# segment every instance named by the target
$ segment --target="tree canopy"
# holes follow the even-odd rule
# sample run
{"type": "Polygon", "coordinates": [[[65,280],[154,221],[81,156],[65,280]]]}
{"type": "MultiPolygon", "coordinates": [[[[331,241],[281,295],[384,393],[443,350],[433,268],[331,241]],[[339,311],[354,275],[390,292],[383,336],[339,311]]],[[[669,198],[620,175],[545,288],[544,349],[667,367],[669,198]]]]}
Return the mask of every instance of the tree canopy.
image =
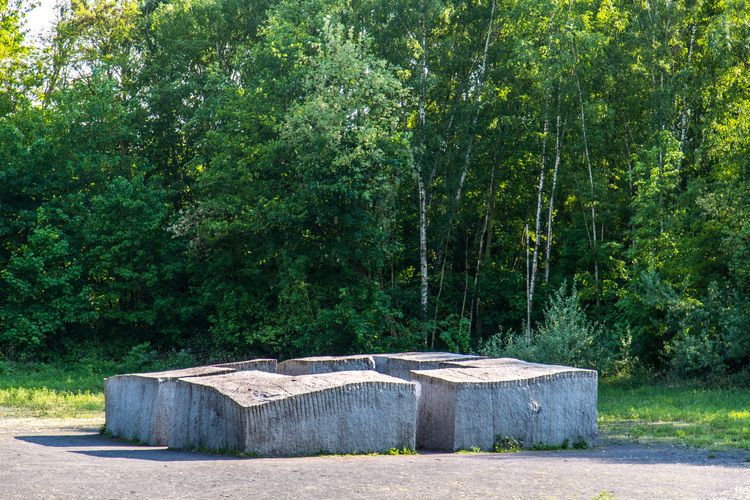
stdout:
{"type": "Polygon", "coordinates": [[[74,0],[59,7],[56,23],[41,43],[32,43],[22,26],[27,4],[0,0],[0,358],[46,358],[85,343],[104,344],[117,351],[146,341],[159,348],[184,347],[206,355],[293,355],[432,348],[471,350],[490,342],[502,349],[556,335],[569,326],[548,316],[564,310],[561,286],[575,296],[574,317],[591,338],[599,358],[618,357],[645,369],[691,376],[728,375],[746,371],[750,361],[750,11],[745,2],[706,0],[470,0],[74,0]]]}

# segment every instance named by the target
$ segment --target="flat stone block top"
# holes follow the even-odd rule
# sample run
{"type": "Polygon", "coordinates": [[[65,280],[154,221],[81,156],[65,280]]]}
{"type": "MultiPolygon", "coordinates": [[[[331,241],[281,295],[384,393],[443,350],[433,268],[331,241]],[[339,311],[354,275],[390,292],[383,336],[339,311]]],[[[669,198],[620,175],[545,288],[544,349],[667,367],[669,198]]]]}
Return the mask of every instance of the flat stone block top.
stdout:
{"type": "Polygon", "coordinates": [[[518,369],[530,369],[538,366],[541,370],[545,367],[549,367],[567,369],[572,369],[569,367],[532,363],[513,358],[477,358],[479,359],[459,360],[453,360],[440,363],[439,368],[482,368],[503,367],[512,365],[525,368],[518,369]]]}
{"type": "Polygon", "coordinates": [[[597,371],[558,366],[534,364],[512,359],[496,360],[470,360],[461,364],[470,366],[411,371],[411,379],[419,384],[419,402],[417,432],[417,446],[424,449],[453,451],[478,447],[484,450],[492,450],[496,443],[511,440],[527,448],[536,445],[559,446],[580,444],[593,445],[597,437],[597,371]]]}
{"type": "Polygon", "coordinates": [[[278,364],[278,373],[286,375],[299,375],[318,374],[334,372],[347,371],[375,370],[375,363],[372,357],[367,355],[353,355],[349,356],[322,356],[291,359],[278,364]]]}
{"type": "Polygon", "coordinates": [[[182,377],[198,377],[231,373],[233,368],[205,366],[171,371],[118,375],[105,379],[105,416],[106,428],[112,435],[153,445],[167,445],[169,427],[173,408],[175,382],[182,377]]]}
{"type": "Polygon", "coordinates": [[[174,413],[168,446],[181,449],[230,450],[261,456],[292,456],[317,454],[322,452],[339,453],[383,452],[393,448],[415,448],[416,390],[415,384],[370,371],[349,371],[310,375],[290,376],[253,371],[244,371],[225,375],[182,379],[177,382],[176,405],[182,410],[174,413]]]}
{"type": "Polygon", "coordinates": [[[458,361],[464,361],[482,359],[478,356],[441,352],[409,352],[405,353],[379,354],[371,356],[375,359],[375,368],[378,372],[404,379],[409,380],[409,372],[412,370],[430,370],[440,368],[445,362],[458,361]]]}
{"type": "Polygon", "coordinates": [[[277,360],[273,359],[253,359],[251,360],[241,361],[218,364],[212,366],[223,368],[232,368],[237,371],[257,370],[272,373],[277,373],[277,360]]]}

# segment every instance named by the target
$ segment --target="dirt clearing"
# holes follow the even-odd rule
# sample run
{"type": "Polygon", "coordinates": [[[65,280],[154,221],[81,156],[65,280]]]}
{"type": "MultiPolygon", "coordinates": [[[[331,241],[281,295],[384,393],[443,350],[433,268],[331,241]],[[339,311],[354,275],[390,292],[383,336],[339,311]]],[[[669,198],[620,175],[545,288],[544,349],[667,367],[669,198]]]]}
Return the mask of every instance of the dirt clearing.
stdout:
{"type": "Polygon", "coordinates": [[[530,452],[503,454],[421,454],[409,456],[338,456],[274,459],[246,459],[134,445],[98,435],[101,419],[0,419],[0,497],[5,498],[432,498],[475,498],[479,496],[510,498],[591,498],[606,492],[617,498],[750,498],[750,467],[746,452],[715,452],[663,445],[605,442],[597,449],[580,451],[530,452]]]}

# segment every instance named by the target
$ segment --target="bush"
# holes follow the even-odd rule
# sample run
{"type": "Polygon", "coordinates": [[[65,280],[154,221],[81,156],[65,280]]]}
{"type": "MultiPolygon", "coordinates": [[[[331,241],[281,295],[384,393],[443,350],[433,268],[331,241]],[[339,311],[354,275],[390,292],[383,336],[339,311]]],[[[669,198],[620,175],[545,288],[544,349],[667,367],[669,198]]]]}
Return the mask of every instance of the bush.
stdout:
{"type": "Polygon", "coordinates": [[[672,372],[680,378],[695,379],[720,379],[732,373],[739,373],[750,361],[750,349],[747,332],[750,321],[745,301],[729,290],[721,290],[717,284],[713,282],[709,287],[707,296],[688,310],[679,325],[679,331],[667,347],[667,353],[671,356],[670,360],[672,372]]]}
{"type": "Polygon", "coordinates": [[[199,365],[200,361],[193,356],[188,350],[184,349],[171,351],[163,355],[154,349],[149,342],[144,342],[133,347],[117,367],[116,371],[120,373],[127,372],[140,372],[157,371],[186,368],[199,365]]]}
{"type": "Polygon", "coordinates": [[[512,357],[529,361],[576,366],[596,369],[604,373],[610,373],[627,368],[629,349],[629,338],[626,334],[622,339],[609,336],[599,324],[588,320],[578,298],[574,285],[569,292],[565,283],[551,298],[544,312],[544,320],[535,332],[528,336],[524,333],[517,333],[509,330],[501,331],[480,345],[479,354],[492,357],[512,357]]]}
{"type": "Polygon", "coordinates": [[[449,352],[462,353],[469,352],[471,341],[471,326],[469,320],[466,318],[459,319],[458,315],[453,314],[449,316],[443,321],[439,321],[434,327],[438,333],[438,337],[443,343],[449,352]]]}
{"type": "Polygon", "coordinates": [[[124,359],[121,365],[124,371],[133,372],[150,371],[159,369],[161,367],[158,361],[158,354],[156,350],[152,348],[149,342],[146,342],[136,345],[131,349],[124,359]]]}

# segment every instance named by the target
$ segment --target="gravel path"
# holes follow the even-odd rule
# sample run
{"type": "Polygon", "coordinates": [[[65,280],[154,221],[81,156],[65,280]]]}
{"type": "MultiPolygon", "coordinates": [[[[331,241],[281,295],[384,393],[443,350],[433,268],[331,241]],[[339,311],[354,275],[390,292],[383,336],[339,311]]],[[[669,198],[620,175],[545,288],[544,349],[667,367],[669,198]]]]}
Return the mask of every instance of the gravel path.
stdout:
{"type": "Polygon", "coordinates": [[[479,497],[524,498],[591,498],[608,491],[616,498],[750,498],[750,463],[746,462],[747,452],[724,452],[713,455],[705,451],[662,445],[643,445],[632,443],[605,443],[597,449],[583,451],[531,452],[508,454],[421,454],[413,456],[377,456],[317,457],[282,459],[243,459],[133,445],[97,435],[98,421],[43,421],[31,419],[0,420],[0,498],[294,498],[474,498],[479,497]]]}

